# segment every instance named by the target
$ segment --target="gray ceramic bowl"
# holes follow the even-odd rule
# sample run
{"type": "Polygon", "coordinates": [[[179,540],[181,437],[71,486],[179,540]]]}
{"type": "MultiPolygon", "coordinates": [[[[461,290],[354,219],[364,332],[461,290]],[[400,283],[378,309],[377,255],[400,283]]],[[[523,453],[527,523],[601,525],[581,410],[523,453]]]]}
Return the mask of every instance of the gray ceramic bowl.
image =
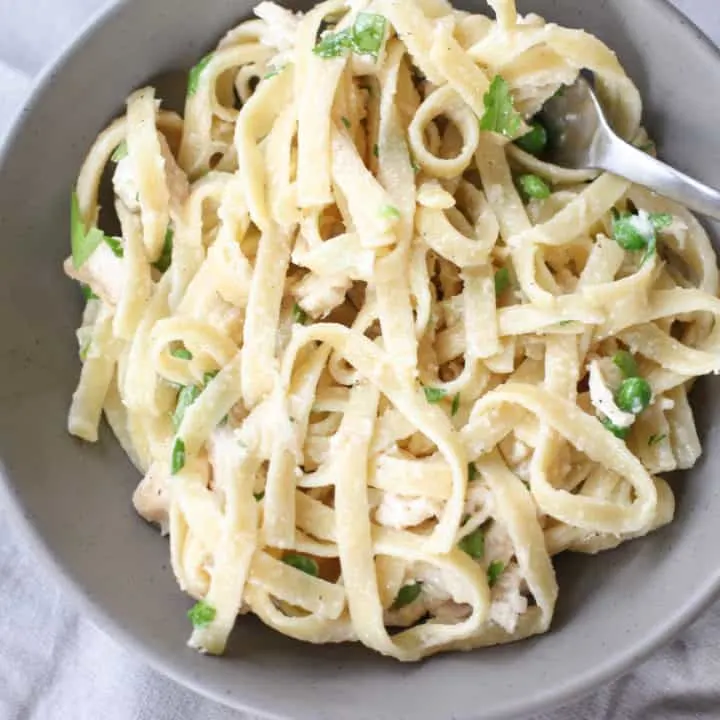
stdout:
{"type": "MultiPolygon", "coordinates": [[[[253,619],[241,619],[225,659],[204,658],[185,648],[188,601],[178,590],[168,565],[167,543],[133,513],[129,499],[138,476],[107,431],[96,448],[78,444],[65,434],[66,409],[79,372],[73,335],[82,308],[78,290],[61,274],[61,262],[68,251],[68,200],[79,165],[94,136],[121,107],[126,94],[160,72],[190,65],[232,24],[247,15],[253,3],[243,0],[127,0],[95,20],[40,83],[6,146],[0,170],[0,401],[0,450],[8,494],[21,520],[27,544],[54,565],[57,575],[99,625],[169,676],[224,703],[272,715],[313,720],[471,718],[520,716],[565,701],[628,669],[699,613],[712,598],[720,582],[720,486],[716,480],[720,461],[720,383],[708,379],[694,394],[706,455],[696,470],[673,481],[679,497],[677,520],[662,532],[596,558],[571,557],[559,559],[560,601],[551,634],[510,647],[439,657],[411,667],[381,658],[359,647],[312,647],[276,635],[253,619]]],[[[647,122],[669,162],[720,186],[717,123],[720,58],[701,34],[661,0],[527,0],[519,5],[567,25],[587,28],[615,47],[646,98],[647,122]]]]}

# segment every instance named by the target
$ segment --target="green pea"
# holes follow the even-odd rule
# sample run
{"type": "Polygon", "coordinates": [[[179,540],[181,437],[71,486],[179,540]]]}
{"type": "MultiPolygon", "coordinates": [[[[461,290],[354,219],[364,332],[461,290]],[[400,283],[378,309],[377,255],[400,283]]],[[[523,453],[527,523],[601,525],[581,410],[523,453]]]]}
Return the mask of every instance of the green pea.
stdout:
{"type": "Polygon", "coordinates": [[[518,177],[518,184],[522,192],[527,198],[534,199],[545,199],[550,196],[551,190],[547,183],[538,176],[530,174],[526,174],[518,177]]]}
{"type": "Polygon", "coordinates": [[[614,213],[612,223],[612,234],[613,240],[625,250],[633,251],[637,251],[645,249],[655,242],[655,233],[654,228],[651,223],[643,224],[639,216],[628,213],[614,213]]]}
{"type": "Polygon", "coordinates": [[[644,411],[650,404],[652,397],[652,390],[650,385],[644,378],[636,377],[632,377],[624,380],[616,394],[616,403],[619,408],[626,412],[630,412],[637,415],[644,411]]]}
{"type": "Polygon", "coordinates": [[[542,123],[535,119],[531,124],[531,130],[525,135],[516,140],[515,144],[527,153],[537,156],[541,154],[546,149],[548,142],[548,134],[546,129],[542,123]]]}

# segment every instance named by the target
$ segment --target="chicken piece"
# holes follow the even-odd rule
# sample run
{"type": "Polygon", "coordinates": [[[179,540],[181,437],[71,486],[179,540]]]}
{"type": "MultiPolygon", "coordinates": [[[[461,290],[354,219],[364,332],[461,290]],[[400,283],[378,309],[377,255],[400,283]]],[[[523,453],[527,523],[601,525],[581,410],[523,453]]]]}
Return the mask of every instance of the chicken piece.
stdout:
{"type": "Polygon", "coordinates": [[[158,524],[164,536],[169,530],[169,476],[167,467],[164,463],[154,462],[143,479],[137,487],[133,495],[133,504],[139,515],[149,522],[158,524]]]}
{"type": "Polygon", "coordinates": [[[320,276],[309,273],[295,288],[293,292],[300,307],[309,315],[315,319],[325,317],[344,302],[346,294],[352,285],[351,280],[345,275],[320,276]]]}
{"type": "Polygon", "coordinates": [[[521,592],[523,578],[517,565],[513,563],[501,573],[491,591],[491,598],[490,619],[509,633],[513,633],[517,627],[519,616],[526,612],[528,607],[527,599],[521,592]]]}
{"type": "Polygon", "coordinates": [[[116,256],[112,249],[105,242],[101,242],[89,258],[80,268],[76,268],[72,258],[65,259],[64,268],[65,273],[73,279],[87,285],[108,305],[117,305],[121,297],[126,279],[126,267],[121,257],[116,256]]]}

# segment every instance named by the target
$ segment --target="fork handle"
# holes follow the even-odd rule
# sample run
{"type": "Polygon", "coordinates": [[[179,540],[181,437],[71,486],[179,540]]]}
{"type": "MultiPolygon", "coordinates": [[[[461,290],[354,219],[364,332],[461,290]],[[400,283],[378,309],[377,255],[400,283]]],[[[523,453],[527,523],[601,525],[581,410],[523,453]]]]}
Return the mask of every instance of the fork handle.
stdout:
{"type": "Polygon", "coordinates": [[[720,192],[684,174],[613,135],[603,134],[594,142],[592,164],[596,168],[622,177],[679,203],[699,213],[720,221],[720,192]]]}

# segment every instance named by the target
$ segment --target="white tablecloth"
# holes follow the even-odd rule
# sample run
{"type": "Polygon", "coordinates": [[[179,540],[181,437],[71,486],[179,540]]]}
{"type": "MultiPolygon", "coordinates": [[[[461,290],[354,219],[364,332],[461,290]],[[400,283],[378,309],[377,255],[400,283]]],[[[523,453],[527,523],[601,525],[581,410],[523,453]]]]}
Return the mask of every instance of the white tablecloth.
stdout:
{"type": "MultiPolygon", "coordinates": [[[[0,720],[191,720],[251,720],[246,716],[222,707],[169,681],[138,661],[83,618],[31,555],[17,544],[5,509],[0,506],[0,720]]],[[[720,601],[706,615],[638,669],[584,699],[555,712],[537,716],[536,720],[664,719],[720,718],[720,601]]],[[[0,0],[0,137],[4,132],[12,115],[26,95],[33,77],[59,50],[104,0],[0,0]]],[[[678,6],[720,44],[720,0],[672,0],[678,6]]]]}

